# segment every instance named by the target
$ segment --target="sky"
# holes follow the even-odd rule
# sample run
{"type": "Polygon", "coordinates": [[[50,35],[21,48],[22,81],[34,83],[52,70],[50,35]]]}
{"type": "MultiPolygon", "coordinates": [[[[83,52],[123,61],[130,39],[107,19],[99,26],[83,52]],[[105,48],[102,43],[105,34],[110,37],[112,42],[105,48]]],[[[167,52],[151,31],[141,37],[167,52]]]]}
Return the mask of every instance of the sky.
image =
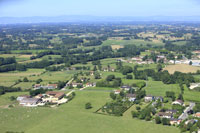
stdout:
{"type": "Polygon", "coordinates": [[[104,16],[200,16],[200,0],[0,0],[0,17],[20,17],[43,16],[52,16],[73,15],[81,15],[104,16]]]}

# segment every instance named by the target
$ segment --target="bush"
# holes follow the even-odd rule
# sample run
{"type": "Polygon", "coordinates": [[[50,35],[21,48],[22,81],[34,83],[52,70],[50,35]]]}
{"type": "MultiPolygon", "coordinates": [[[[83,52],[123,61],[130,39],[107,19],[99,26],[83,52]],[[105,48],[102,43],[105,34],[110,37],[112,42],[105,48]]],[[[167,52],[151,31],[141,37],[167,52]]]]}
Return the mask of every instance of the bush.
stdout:
{"type": "Polygon", "coordinates": [[[141,110],[141,107],[140,106],[136,106],[136,110],[139,110],[137,111],[141,110]]]}
{"type": "Polygon", "coordinates": [[[126,79],[133,79],[133,76],[132,75],[128,75],[127,74],[126,79]]]}
{"type": "Polygon", "coordinates": [[[156,116],[155,118],[155,122],[156,124],[160,124],[161,122],[161,120],[159,116],[156,116]]]}
{"type": "Polygon", "coordinates": [[[133,118],[137,118],[139,115],[139,113],[135,111],[132,111],[131,113],[133,118]]]}
{"type": "Polygon", "coordinates": [[[85,109],[91,109],[92,107],[91,102],[90,104],[89,102],[85,104],[85,109]]]}
{"type": "Polygon", "coordinates": [[[23,82],[29,82],[28,78],[26,76],[23,80],[23,82]]]}
{"type": "Polygon", "coordinates": [[[170,123],[169,119],[165,118],[162,119],[162,124],[165,125],[170,125],[170,123]]]}

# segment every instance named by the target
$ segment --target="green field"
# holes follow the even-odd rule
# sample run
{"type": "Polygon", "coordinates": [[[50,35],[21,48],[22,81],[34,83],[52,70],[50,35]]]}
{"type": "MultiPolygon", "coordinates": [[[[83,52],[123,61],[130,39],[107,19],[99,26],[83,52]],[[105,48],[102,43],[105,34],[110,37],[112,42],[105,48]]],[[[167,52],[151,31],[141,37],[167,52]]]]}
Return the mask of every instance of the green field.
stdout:
{"type": "Polygon", "coordinates": [[[18,79],[23,79],[25,77],[29,77],[27,78],[31,77],[35,77],[33,76],[37,77],[37,75],[39,75],[45,70],[43,69],[28,69],[28,70],[24,72],[20,72],[16,71],[4,73],[0,73],[0,85],[6,86],[10,86],[14,84],[18,79]]]}
{"type": "Polygon", "coordinates": [[[138,46],[143,45],[145,45],[150,44],[155,46],[155,45],[159,46],[163,46],[164,44],[159,42],[155,42],[149,41],[141,40],[137,39],[139,40],[107,40],[103,42],[103,44],[104,46],[109,45],[109,46],[112,45],[124,45],[122,46],[127,45],[133,45],[133,44],[138,46]]]}
{"type": "MultiPolygon", "coordinates": [[[[32,108],[16,107],[7,109],[2,107],[0,110],[0,118],[0,132],[12,131],[19,132],[23,131],[27,133],[33,133],[46,132],[50,133],[57,132],[64,133],[68,132],[79,133],[77,132],[86,133],[103,133],[101,132],[108,133],[120,133],[124,132],[129,133],[135,132],[140,133],[146,132],[151,133],[175,133],[179,132],[178,128],[159,125],[157,125],[151,122],[148,122],[135,119],[132,119],[129,113],[122,117],[118,117],[102,115],[93,113],[95,111],[103,105],[110,100],[108,92],[93,92],[81,91],[76,93],[76,97],[71,101],[57,108],[45,108],[47,107],[32,108]],[[84,106],[86,102],[91,102],[93,108],[90,110],[85,110],[84,106]]],[[[7,94],[0,97],[0,101],[9,95],[9,96],[12,94],[7,94]]]]}

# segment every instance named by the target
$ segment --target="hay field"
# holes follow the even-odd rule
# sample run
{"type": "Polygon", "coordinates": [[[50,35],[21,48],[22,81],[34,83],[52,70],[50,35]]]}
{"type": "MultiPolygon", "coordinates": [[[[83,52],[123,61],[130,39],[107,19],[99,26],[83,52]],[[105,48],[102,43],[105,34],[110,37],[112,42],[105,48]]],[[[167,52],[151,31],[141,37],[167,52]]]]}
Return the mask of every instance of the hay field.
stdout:
{"type": "Polygon", "coordinates": [[[200,67],[191,66],[186,64],[178,64],[176,65],[170,65],[166,66],[163,70],[167,70],[170,74],[172,74],[176,71],[182,72],[185,73],[191,73],[189,72],[194,73],[198,71],[196,70],[200,70],[200,67]]]}
{"type": "Polygon", "coordinates": [[[117,50],[121,48],[124,48],[124,46],[118,45],[113,45],[111,46],[113,50],[117,50]]]}

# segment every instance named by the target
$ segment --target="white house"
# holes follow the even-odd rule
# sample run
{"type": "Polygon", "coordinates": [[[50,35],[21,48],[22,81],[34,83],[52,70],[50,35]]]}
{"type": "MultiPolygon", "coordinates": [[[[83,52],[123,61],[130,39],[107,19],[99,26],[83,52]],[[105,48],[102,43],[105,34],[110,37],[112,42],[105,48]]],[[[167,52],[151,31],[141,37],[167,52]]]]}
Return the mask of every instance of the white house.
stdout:
{"type": "Polygon", "coordinates": [[[172,101],[172,105],[181,105],[181,106],[185,103],[181,100],[177,100],[173,102],[172,101]]]}
{"type": "Polygon", "coordinates": [[[145,98],[145,102],[150,102],[154,100],[154,96],[150,95],[146,95],[148,96],[145,96],[144,100],[145,98]]]}
{"type": "Polygon", "coordinates": [[[134,102],[136,99],[136,94],[127,94],[126,96],[130,102],[134,102]]]}
{"type": "Polygon", "coordinates": [[[191,83],[189,88],[192,89],[199,87],[200,87],[200,83],[191,83]]]}

